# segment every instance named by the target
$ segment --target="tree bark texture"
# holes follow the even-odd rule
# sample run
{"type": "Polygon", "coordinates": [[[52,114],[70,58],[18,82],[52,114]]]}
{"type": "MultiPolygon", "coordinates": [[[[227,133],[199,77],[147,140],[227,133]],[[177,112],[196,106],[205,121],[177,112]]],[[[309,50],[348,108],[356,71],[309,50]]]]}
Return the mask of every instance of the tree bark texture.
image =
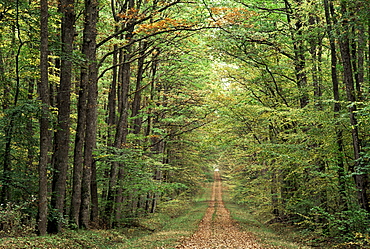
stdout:
{"type": "Polygon", "coordinates": [[[333,35],[333,31],[332,24],[333,26],[332,18],[331,14],[333,7],[331,3],[328,2],[331,0],[324,0],[325,16],[327,26],[327,30],[330,44],[331,66],[331,75],[333,94],[334,101],[333,108],[335,123],[334,122],[335,130],[335,134],[337,149],[337,164],[338,168],[337,172],[338,176],[338,183],[340,203],[342,203],[344,209],[348,208],[349,204],[346,199],[346,195],[347,191],[345,177],[345,169],[343,157],[343,131],[340,122],[338,121],[340,114],[341,107],[340,100],[339,87],[339,83],[337,71],[337,54],[336,50],[335,39],[333,35]]]}
{"type": "MultiPolygon", "coordinates": [[[[361,150],[359,134],[358,129],[358,123],[356,115],[357,109],[355,88],[350,45],[349,35],[349,26],[347,20],[342,20],[342,36],[339,42],[340,50],[342,58],[343,72],[343,78],[345,85],[346,89],[347,99],[349,105],[348,109],[351,127],[352,141],[354,157],[354,165],[352,169],[355,173],[354,178],[357,188],[358,201],[360,206],[365,210],[369,211],[369,207],[367,195],[367,175],[361,172],[361,165],[359,161],[361,154],[361,150]]],[[[343,15],[347,15],[347,8],[346,3],[342,2],[341,5],[341,11],[343,15]]]]}
{"type": "Polygon", "coordinates": [[[40,155],[38,169],[39,179],[38,202],[38,212],[37,229],[39,235],[45,235],[47,231],[48,199],[47,201],[48,193],[48,189],[47,168],[49,161],[49,151],[51,148],[51,133],[49,125],[49,108],[50,104],[48,70],[48,0],[41,0],[40,3],[40,21],[41,32],[40,61],[40,72],[41,78],[38,87],[38,93],[42,103],[42,115],[40,119],[40,155]]]}
{"type": "Polygon", "coordinates": [[[133,133],[135,134],[139,134],[141,129],[142,119],[138,116],[140,111],[141,105],[141,93],[142,91],[141,86],[145,69],[144,68],[145,57],[146,43],[138,45],[140,46],[140,57],[138,60],[138,68],[137,72],[136,85],[133,102],[132,103],[132,115],[131,115],[134,119],[132,127],[133,127],[133,133]]]}
{"type": "Polygon", "coordinates": [[[88,93],[87,100],[86,125],[84,156],[84,162],[82,183],[81,216],[81,226],[85,228],[89,228],[91,201],[91,181],[92,167],[95,167],[93,156],[93,152],[96,146],[97,110],[97,73],[96,50],[96,38],[97,32],[96,27],[98,16],[98,0],[85,0],[85,18],[83,52],[86,58],[89,74],[87,86],[88,93]]]}
{"type": "Polygon", "coordinates": [[[52,189],[52,193],[51,206],[56,212],[50,221],[49,231],[53,233],[62,231],[62,222],[64,210],[67,174],[69,162],[70,127],[70,100],[71,90],[72,68],[72,56],[75,31],[74,22],[75,24],[74,0],[61,0],[60,5],[60,10],[62,14],[61,27],[61,37],[62,47],[61,51],[62,55],[61,58],[60,83],[57,94],[57,106],[58,110],[57,131],[55,135],[54,150],[54,171],[52,189]]]}

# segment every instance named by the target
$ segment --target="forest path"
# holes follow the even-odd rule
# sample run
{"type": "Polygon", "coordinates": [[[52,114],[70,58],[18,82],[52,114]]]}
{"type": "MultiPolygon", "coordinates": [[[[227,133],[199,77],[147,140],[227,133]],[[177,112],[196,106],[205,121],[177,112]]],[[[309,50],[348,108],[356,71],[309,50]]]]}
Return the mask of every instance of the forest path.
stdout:
{"type": "Polygon", "coordinates": [[[251,233],[240,230],[235,221],[231,219],[230,212],[225,207],[222,198],[222,183],[219,171],[214,171],[214,182],[212,188],[212,194],[211,199],[209,202],[209,206],[203,219],[200,223],[198,230],[189,238],[184,240],[182,244],[177,246],[176,248],[208,249],[222,248],[234,249],[238,248],[240,249],[255,248],[261,249],[268,248],[259,244],[251,233]]]}

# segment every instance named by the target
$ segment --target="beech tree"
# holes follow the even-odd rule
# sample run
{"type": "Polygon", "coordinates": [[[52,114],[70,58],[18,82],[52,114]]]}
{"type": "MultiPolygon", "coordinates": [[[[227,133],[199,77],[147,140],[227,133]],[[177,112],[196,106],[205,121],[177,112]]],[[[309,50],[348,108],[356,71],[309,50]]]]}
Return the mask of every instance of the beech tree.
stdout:
{"type": "Polygon", "coordinates": [[[50,161],[49,154],[51,147],[50,117],[50,104],[49,83],[48,70],[49,72],[48,61],[48,1],[44,0],[40,2],[41,6],[40,11],[40,28],[41,32],[40,39],[40,82],[38,86],[38,90],[42,105],[42,112],[40,120],[40,155],[38,172],[39,174],[38,207],[38,231],[40,235],[45,235],[47,232],[48,200],[47,201],[48,191],[47,169],[50,161]]]}
{"type": "Polygon", "coordinates": [[[66,190],[67,172],[69,168],[70,129],[70,119],[71,109],[70,105],[72,77],[72,62],[73,44],[75,33],[75,25],[74,0],[63,0],[60,2],[61,22],[61,44],[60,81],[57,90],[57,99],[58,117],[56,130],[54,141],[53,166],[54,170],[53,174],[51,206],[53,213],[48,228],[50,232],[61,232],[63,225],[62,226],[66,190]]]}

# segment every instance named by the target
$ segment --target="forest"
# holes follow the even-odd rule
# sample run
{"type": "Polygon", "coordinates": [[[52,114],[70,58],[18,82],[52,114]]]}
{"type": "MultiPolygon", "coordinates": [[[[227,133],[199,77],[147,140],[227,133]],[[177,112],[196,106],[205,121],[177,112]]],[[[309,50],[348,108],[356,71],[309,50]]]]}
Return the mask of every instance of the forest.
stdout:
{"type": "Polygon", "coordinates": [[[201,190],[204,183],[212,180],[211,173],[218,168],[230,184],[233,202],[253,210],[273,223],[285,223],[314,234],[325,240],[351,244],[356,248],[370,247],[370,208],[369,204],[370,138],[370,2],[366,0],[221,0],[0,0],[0,237],[32,233],[40,235],[57,234],[70,229],[112,229],[134,226],[138,219],[156,213],[161,206],[189,202],[201,190]]]}

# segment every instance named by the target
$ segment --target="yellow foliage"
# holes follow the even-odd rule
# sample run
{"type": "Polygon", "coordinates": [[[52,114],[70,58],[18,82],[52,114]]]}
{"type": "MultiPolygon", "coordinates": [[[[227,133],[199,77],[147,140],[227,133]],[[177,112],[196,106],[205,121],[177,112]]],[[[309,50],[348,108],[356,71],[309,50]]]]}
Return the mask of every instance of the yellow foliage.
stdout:
{"type": "Polygon", "coordinates": [[[252,25],[250,24],[246,24],[245,21],[252,17],[257,15],[257,13],[252,11],[250,11],[244,8],[240,8],[220,7],[213,7],[215,8],[211,8],[212,13],[214,17],[214,20],[212,21],[213,25],[217,26],[232,25],[241,25],[249,27],[252,25]]]}
{"type": "Polygon", "coordinates": [[[188,25],[186,21],[187,20],[179,19],[165,18],[163,19],[153,23],[144,24],[138,25],[137,30],[136,28],[135,33],[139,33],[150,34],[158,32],[165,31],[178,28],[183,28],[190,27],[189,23],[188,25]]]}

